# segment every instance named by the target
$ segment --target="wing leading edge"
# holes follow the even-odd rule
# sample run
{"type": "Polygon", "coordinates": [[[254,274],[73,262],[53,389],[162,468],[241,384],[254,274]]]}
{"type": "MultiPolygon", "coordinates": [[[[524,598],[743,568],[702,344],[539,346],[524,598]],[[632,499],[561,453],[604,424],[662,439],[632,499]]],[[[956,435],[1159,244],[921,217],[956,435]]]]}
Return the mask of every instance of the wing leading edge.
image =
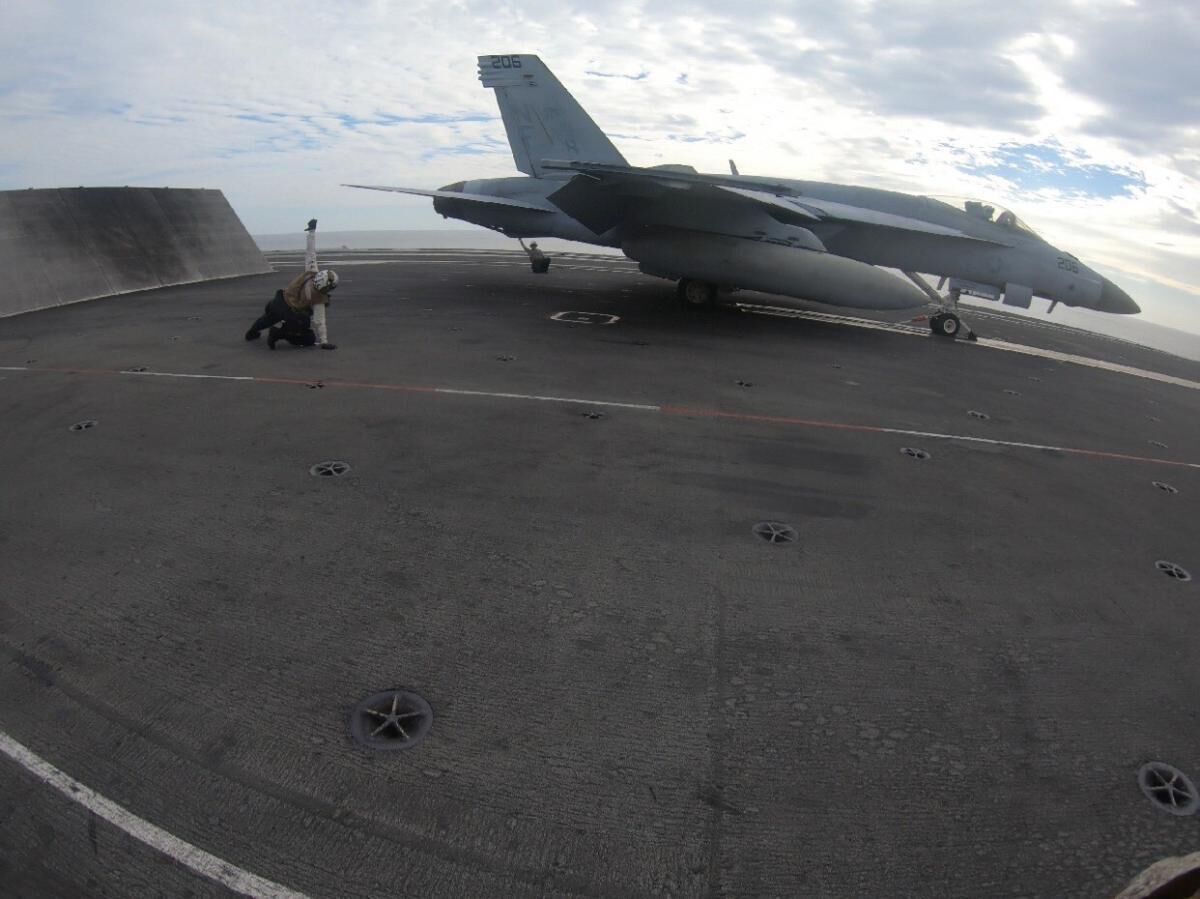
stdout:
{"type": "Polygon", "coordinates": [[[552,214],[557,213],[555,209],[519,200],[490,195],[443,190],[429,190],[403,187],[345,184],[341,186],[362,189],[395,192],[438,199],[444,199],[500,207],[552,214]]]}

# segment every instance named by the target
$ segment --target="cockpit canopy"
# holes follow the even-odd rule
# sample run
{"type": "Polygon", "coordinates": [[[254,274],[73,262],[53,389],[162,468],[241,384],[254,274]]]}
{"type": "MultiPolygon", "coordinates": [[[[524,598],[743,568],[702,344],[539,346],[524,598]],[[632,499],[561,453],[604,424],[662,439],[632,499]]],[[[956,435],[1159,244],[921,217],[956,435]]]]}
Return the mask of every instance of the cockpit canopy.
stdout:
{"type": "Polygon", "coordinates": [[[1042,238],[1029,226],[1008,209],[996,203],[984,200],[947,196],[930,196],[929,199],[948,205],[975,218],[999,225],[1041,240],[1042,238]]]}

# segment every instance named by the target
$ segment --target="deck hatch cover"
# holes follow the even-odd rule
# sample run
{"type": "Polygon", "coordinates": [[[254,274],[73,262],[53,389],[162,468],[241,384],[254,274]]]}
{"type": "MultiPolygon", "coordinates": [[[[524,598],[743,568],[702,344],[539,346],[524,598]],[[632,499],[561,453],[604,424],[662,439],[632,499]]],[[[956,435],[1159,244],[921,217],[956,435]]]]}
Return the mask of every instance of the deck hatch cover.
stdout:
{"type": "Polygon", "coordinates": [[[343,461],[325,461],[313,465],[310,469],[310,474],[317,477],[340,477],[351,471],[351,466],[347,463],[343,461]]]}
{"type": "Polygon", "coordinates": [[[1191,580],[1191,575],[1183,568],[1175,563],[1165,560],[1158,560],[1155,564],[1159,571],[1174,579],[1187,582],[1191,580]]]}
{"type": "Polygon", "coordinates": [[[350,725],[352,738],[363,747],[377,750],[392,751],[412,748],[422,742],[428,734],[433,720],[433,712],[428,702],[420,695],[410,690],[401,688],[372,694],[359,703],[352,712],[350,725]]]}
{"type": "Polygon", "coordinates": [[[784,523],[772,521],[764,521],[755,525],[752,532],[765,541],[773,544],[790,543],[795,542],[798,538],[797,532],[791,526],[784,523]]]}
{"type": "Polygon", "coordinates": [[[1174,815],[1181,816],[1194,815],[1200,808],[1200,793],[1190,779],[1182,771],[1164,762],[1152,761],[1142,766],[1138,772],[1138,782],[1143,794],[1160,809],[1174,815]]]}

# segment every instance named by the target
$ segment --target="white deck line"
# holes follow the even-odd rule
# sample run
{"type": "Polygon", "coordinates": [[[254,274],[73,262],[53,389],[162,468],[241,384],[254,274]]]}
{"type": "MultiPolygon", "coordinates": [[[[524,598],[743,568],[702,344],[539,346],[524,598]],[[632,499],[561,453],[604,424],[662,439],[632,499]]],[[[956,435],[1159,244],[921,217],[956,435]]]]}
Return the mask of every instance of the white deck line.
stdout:
{"type": "Polygon", "coordinates": [[[44,783],[139,841],[165,855],[199,875],[252,899],[309,899],[306,895],[256,875],[207,852],[175,836],[132,813],[61,771],[3,732],[0,732],[0,751],[44,783]]]}
{"type": "MultiPolygon", "coordinates": [[[[1200,382],[1122,364],[1009,342],[999,339],[981,337],[971,345],[1037,357],[1156,381],[1195,390],[1200,390],[1200,382]]],[[[749,312],[777,317],[806,319],[913,336],[932,336],[930,330],[903,323],[891,323],[821,312],[744,304],[740,304],[749,312]]]]}
{"type": "Polygon", "coordinates": [[[445,388],[435,388],[432,393],[493,398],[527,400],[596,406],[622,408],[642,411],[661,412],[660,405],[627,403],[608,401],[602,401],[565,397],[520,394],[445,388]]]}
{"type": "Polygon", "coordinates": [[[148,377],[181,378],[204,380],[251,381],[257,380],[252,376],[226,376],[207,374],[178,373],[145,371],[123,371],[119,374],[133,376],[148,377]]]}

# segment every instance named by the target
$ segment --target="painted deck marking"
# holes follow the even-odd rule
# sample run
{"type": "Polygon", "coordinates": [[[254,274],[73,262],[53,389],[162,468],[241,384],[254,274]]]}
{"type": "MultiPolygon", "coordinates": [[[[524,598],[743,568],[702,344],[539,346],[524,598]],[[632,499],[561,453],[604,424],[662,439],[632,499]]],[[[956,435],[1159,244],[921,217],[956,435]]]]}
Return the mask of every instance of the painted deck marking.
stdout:
{"type": "MultiPolygon", "coordinates": [[[[1078,365],[1099,370],[1122,374],[1200,391],[1200,382],[1135,367],[1047,349],[1042,349],[995,338],[980,337],[977,342],[962,345],[982,347],[1078,365]]],[[[804,310],[746,304],[738,304],[748,312],[759,315],[810,320],[919,337],[933,337],[928,328],[921,328],[902,323],[896,323],[804,310]]],[[[1139,345],[1132,345],[1143,350],[1139,345]]]]}
{"type": "Polygon", "coordinates": [[[978,345],[1010,352],[1070,363],[1091,368],[1134,376],[1195,390],[1200,390],[1200,383],[1186,379],[1117,363],[1112,363],[1071,354],[1031,347],[991,338],[979,338],[978,345]]]}
{"type": "Polygon", "coordinates": [[[858,328],[883,331],[896,334],[921,337],[928,336],[930,330],[917,328],[907,324],[831,314],[807,310],[765,306],[743,303],[737,303],[741,308],[752,314],[785,318],[812,320],[824,323],[845,325],[858,328]]]}
{"type": "Polygon", "coordinates": [[[206,374],[194,374],[144,371],[140,372],[130,371],[123,371],[119,374],[142,377],[165,377],[204,380],[247,381],[257,380],[252,376],[229,376],[206,374]]]}
{"type": "Polygon", "coordinates": [[[688,417],[724,419],[856,432],[887,434],[991,445],[1023,449],[1056,451],[1066,454],[1148,463],[1196,469],[1200,469],[1200,463],[1195,463],[1095,450],[986,438],[964,435],[815,420],[777,416],[756,415],[743,413],[724,412],[709,409],[665,406],[660,409],[664,414],[688,417]]]}
{"type": "Polygon", "coordinates": [[[220,884],[242,895],[259,899],[309,899],[306,895],[256,875],[217,857],[173,835],[136,815],[77,781],[4,733],[0,731],[0,751],[46,784],[144,844],[158,851],[203,877],[220,884]]]}
{"type": "Polygon", "coordinates": [[[445,388],[433,388],[434,393],[491,398],[514,399],[575,404],[632,409],[642,411],[661,412],[663,408],[657,405],[628,403],[609,401],[601,401],[577,398],[519,394],[445,388]]]}
{"type": "Polygon", "coordinates": [[[589,325],[593,324],[612,325],[620,321],[620,316],[606,313],[579,311],[562,311],[549,316],[551,320],[568,323],[589,325]]]}
{"type": "MultiPolygon", "coordinates": [[[[681,417],[720,419],[753,423],[775,424],[829,430],[909,436],[1022,449],[1053,451],[1079,456],[1145,463],[1200,470],[1200,463],[1196,463],[1130,454],[937,432],[792,417],[721,411],[707,408],[622,402],[572,397],[410,385],[322,380],[323,386],[329,388],[380,390],[400,393],[431,394],[544,402],[628,409],[681,417]]],[[[45,373],[123,375],[151,375],[162,378],[227,380],[260,384],[311,385],[314,379],[279,378],[266,376],[222,376],[164,372],[143,373],[109,370],[70,369],[31,369],[15,368],[6,370],[22,371],[32,374],[45,373]]]]}

